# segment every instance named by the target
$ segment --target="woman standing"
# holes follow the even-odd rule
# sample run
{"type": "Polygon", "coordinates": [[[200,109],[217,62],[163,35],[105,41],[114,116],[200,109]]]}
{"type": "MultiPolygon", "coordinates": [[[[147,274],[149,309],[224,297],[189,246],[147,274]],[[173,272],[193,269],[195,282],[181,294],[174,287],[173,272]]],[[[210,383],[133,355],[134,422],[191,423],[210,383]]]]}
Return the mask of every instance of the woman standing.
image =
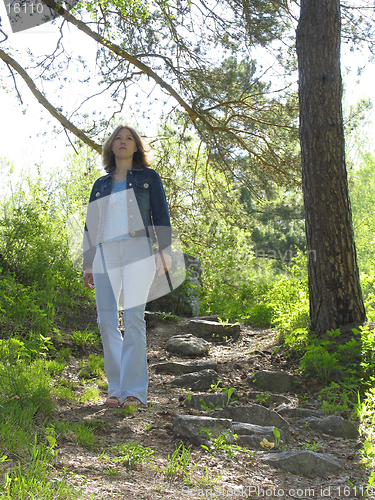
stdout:
{"type": "Polygon", "coordinates": [[[86,220],[84,242],[84,284],[91,289],[95,287],[98,321],[103,344],[105,369],[108,381],[108,398],[105,402],[110,406],[147,404],[148,378],[146,344],[146,331],[144,315],[146,301],[156,270],[160,276],[171,268],[171,226],[166,198],[160,177],[156,171],[150,168],[149,150],[139,134],[132,127],[120,125],[103,145],[103,162],[107,175],[95,181],[90,197],[86,220]],[[121,291],[123,296],[123,309],[124,337],[118,329],[118,307],[121,291]],[[155,266],[152,244],[158,239],[159,253],[155,266]]]}

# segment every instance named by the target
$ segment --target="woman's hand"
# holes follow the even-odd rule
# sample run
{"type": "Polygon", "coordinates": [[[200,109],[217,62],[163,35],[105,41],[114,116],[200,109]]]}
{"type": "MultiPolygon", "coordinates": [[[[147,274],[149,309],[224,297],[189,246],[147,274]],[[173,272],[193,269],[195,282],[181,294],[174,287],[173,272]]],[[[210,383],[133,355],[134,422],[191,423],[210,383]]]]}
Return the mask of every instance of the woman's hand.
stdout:
{"type": "Polygon", "coordinates": [[[158,276],[162,276],[165,272],[169,271],[172,265],[172,261],[171,256],[168,252],[163,252],[158,254],[156,265],[156,269],[158,272],[158,276]]]}
{"type": "Polygon", "coordinates": [[[84,275],[83,277],[84,281],[84,285],[90,289],[90,290],[94,289],[94,285],[92,269],[90,268],[84,270],[84,275]]]}

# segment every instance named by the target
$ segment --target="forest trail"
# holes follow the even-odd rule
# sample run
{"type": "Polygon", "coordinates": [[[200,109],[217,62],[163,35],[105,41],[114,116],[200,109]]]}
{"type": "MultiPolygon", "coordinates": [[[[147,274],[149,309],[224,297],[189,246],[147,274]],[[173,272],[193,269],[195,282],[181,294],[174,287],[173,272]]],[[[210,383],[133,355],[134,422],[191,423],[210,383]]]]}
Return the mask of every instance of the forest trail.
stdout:
{"type": "MultiPolygon", "coordinates": [[[[86,422],[89,428],[95,430],[95,441],[90,448],[79,445],[75,433],[66,433],[58,437],[58,457],[56,467],[70,483],[76,485],[84,499],[140,499],[159,500],[213,498],[221,499],[234,498],[254,499],[263,497],[272,499],[307,498],[359,498],[370,473],[360,467],[359,440],[348,440],[323,434],[293,419],[286,418],[290,426],[290,441],[286,449],[301,449],[333,454],[342,464],[340,475],[328,474],[324,477],[286,472],[263,463],[261,459],[268,450],[251,450],[236,446],[208,451],[198,443],[192,444],[189,440],[177,438],[171,430],[177,415],[211,415],[208,411],[196,411],[188,405],[189,391],[169,386],[175,375],[157,374],[155,368],[157,364],[167,361],[191,361],[169,353],[165,349],[165,342],[174,335],[188,332],[188,319],[177,321],[163,321],[148,329],[149,405],[127,414],[121,409],[108,408],[105,404],[106,392],[102,389],[100,401],[82,404],[57,401],[55,413],[56,420],[74,423],[86,422]],[[186,451],[190,448],[190,463],[179,469],[171,457],[182,441],[186,451]],[[130,453],[135,461],[130,468],[126,461],[126,452],[115,446],[130,442],[140,446],[130,453]],[[145,449],[153,452],[151,460],[147,463],[145,449]]],[[[238,340],[225,343],[211,343],[209,355],[199,359],[216,361],[222,388],[235,388],[239,406],[255,403],[251,396],[254,391],[249,385],[248,376],[263,370],[284,371],[294,375],[298,363],[289,360],[276,348],[277,338],[274,330],[253,328],[248,325],[241,325],[241,335],[238,340]]],[[[304,380],[296,391],[287,394],[292,406],[317,410],[320,385],[317,380],[304,380]]],[[[64,374],[73,382],[80,382],[79,375],[80,360],[90,354],[102,354],[98,347],[89,351],[77,350],[64,374]]]]}

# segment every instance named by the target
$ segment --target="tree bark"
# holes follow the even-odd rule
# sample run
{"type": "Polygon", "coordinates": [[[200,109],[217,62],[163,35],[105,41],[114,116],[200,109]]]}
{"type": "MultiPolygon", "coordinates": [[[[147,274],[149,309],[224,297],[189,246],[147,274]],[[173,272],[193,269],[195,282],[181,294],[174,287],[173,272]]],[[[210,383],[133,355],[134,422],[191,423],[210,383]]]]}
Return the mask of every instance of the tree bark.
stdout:
{"type": "Polygon", "coordinates": [[[297,33],[297,50],[299,75],[300,136],[302,169],[302,180],[305,206],[311,330],[320,335],[324,334],[328,329],[337,328],[353,323],[360,324],[365,321],[365,312],[360,285],[354,240],[350,203],[348,191],[342,109],[342,85],[340,65],[340,37],[341,25],[339,0],[301,0],[301,10],[297,33]]]}

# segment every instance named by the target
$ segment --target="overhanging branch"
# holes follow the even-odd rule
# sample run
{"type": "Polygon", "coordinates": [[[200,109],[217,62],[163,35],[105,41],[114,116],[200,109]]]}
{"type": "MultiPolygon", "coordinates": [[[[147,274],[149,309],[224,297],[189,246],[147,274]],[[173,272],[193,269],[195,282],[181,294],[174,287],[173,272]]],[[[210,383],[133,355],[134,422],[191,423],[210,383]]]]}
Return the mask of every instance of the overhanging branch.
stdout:
{"type": "Polygon", "coordinates": [[[197,113],[178,93],[173,87],[166,82],[148,66],[140,61],[137,57],[130,54],[116,44],[106,39],[99,34],[93,31],[84,23],[76,18],[53,0],[43,0],[43,3],[66,19],[68,21],[96,41],[140,69],[145,74],[151,78],[174,98],[183,108],[187,113],[195,126],[198,119],[208,127],[211,128],[209,122],[202,116],[197,113]]]}
{"type": "Polygon", "coordinates": [[[43,107],[47,109],[53,117],[57,119],[65,128],[69,130],[85,143],[101,155],[102,147],[87,136],[56,109],[44,96],[39,90],[24,68],[23,68],[7,53],[0,49],[0,57],[5,63],[13,68],[23,79],[33,94],[43,107]]]}

